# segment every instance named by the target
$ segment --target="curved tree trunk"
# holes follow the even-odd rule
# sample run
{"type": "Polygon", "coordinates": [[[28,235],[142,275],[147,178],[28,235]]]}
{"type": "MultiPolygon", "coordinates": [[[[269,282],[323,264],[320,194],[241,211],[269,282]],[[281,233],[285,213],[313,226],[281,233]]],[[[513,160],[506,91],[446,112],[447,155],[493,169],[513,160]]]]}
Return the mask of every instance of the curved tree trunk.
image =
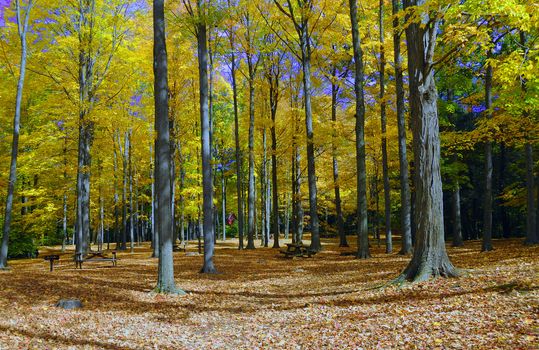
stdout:
{"type": "MultiPolygon", "coordinates": [[[[449,259],[445,248],[443,214],[443,197],[440,167],[440,148],[439,129],[437,109],[437,91],[434,78],[433,63],[433,56],[438,26],[438,20],[421,16],[423,23],[411,23],[406,29],[407,38],[410,85],[410,105],[412,120],[413,132],[416,202],[416,237],[412,259],[399,279],[413,281],[421,281],[440,276],[449,277],[458,274],[449,259]]],[[[406,7],[422,5],[425,0],[405,0],[406,7]]]]}
{"type": "Polygon", "coordinates": [[[169,133],[168,100],[167,59],[165,33],[164,0],[154,0],[153,16],[154,22],[154,95],[155,99],[156,163],[155,171],[157,207],[157,230],[159,234],[159,252],[158,275],[156,291],[162,293],[168,293],[183,294],[184,292],[176,288],[174,279],[172,218],[171,214],[170,171],[170,142],[169,133]]]}
{"type": "Polygon", "coordinates": [[[354,57],[355,72],[354,87],[356,107],[355,108],[356,125],[355,127],[356,143],[357,191],[357,229],[358,245],[357,258],[365,259],[370,257],[368,237],[368,219],[366,190],[367,186],[366,173],[366,161],[364,133],[365,117],[365,113],[363,83],[364,79],[362,51],[358,26],[358,19],[357,0],[349,0],[354,57]]]}
{"type": "Polygon", "coordinates": [[[4,220],[2,242],[0,249],[0,269],[7,268],[7,262],[10,228],[12,215],[13,199],[17,175],[16,174],[20,128],[21,110],[25,76],[26,72],[27,52],[27,43],[26,39],[29,23],[30,13],[34,4],[34,0],[29,0],[24,15],[24,19],[21,13],[21,8],[19,0],[16,0],[16,9],[18,32],[21,45],[21,52],[19,72],[19,77],[17,87],[16,101],[14,119],[9,178],[4,220]]]}

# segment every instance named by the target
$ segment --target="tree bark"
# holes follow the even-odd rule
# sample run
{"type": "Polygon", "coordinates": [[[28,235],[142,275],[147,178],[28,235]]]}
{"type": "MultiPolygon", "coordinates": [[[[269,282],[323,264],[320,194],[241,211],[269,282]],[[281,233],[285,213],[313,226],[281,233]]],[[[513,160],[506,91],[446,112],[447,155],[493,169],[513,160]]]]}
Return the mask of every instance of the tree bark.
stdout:
{"type": "MultiPolygon", "coordinates": [[[[416,22],[410,24],[406,29],[407,38],[410,85],[410,106],[412,119],[413,133],[416,201],[415,222],[417,226],[416,237],[412,259],[398,280],[421,281],[440,276],[450,277],[458,274],[449,259],[445,248],[443,216],[443,197],[440,167],[440,148],[439,129],[437,109],[437,94],[433,66],[433,58],[439,19],[430,18],[424,13],[420,23],[416,22]]],[[[425,0],[405,0],[405,6],[408,8],[423,5],[425,0]]]]}
{"type": "Polygon", "coordinates": [[[411,225],[411,205],[407,153],[407,142],[406,131],[403,76],[402,59],[400,45],[401,45],[400,24],[397,16],[399,12],[399,0],[392,0],[393,30],[394,63],[395,69],[396,93],[396,100],[398,135],[400,182],[401,216],[401,229],[402,233],[400,254],[404,255],[411,254],[412,250],[411,225]]]}
{"type": "MultiPolygon", "coordinates": [[[[485,145],[485,162],[484,166],[485,174],[484,204],[483,213],[483,227],[482,250],[484,252],[493,250],[492,241],[492,204],[493,200],[492,195],[492,173],[493,169],[492,160],[492,141],[487,141],[485,145]]],[[[493,68],[487,61],[485,79],[485,103],[487,118],[491,118],[492,96],[492,90],[493,68]]],[[[492,50],[488,48],[487,57],[488,61],[492,56],[492,50]]]]}
{"type": "Polygon", "coordinates": [[[276,62],[270,67],[270,71],[268,75],[268,79],[270,91],[269,93],[271,118],[272,122],[270,131],[271,135],[271,151],[272,149],[271,157],[272,179],[271,177],[272,189],[272,202],[273,200],[272,209],[273,210],[272,217],[271,230],[274,236],[274,240],[272,248],[280,248],[279,239],[280,230],[279,223],[279,209],[278,186],[277,159],[277,148],[276,125],[276,118],[279,99],[279,90],[280,68],[279,66],[280,62],[276,62]]]}
{"type": "Polygon", "coordinates": [[[167,56],[165,34],[164,0],[153,0],[154,36],[154,90],[155,104],[156,158],[155,176],[156,182],[156,196],[158,205],[157,212],[157,230],[159,234],[159,251],[158,274],[156,292],[163,293],[185,294],[175,287],[174,275],[171,205],[171,199],[170,186],[171,182],[170,173],[170,147],[168,109],[168,89],[167,66],[167,56]]]}
{"type": "Polygon", "coordinates": [[[344,228],[344,221],[341,204],[339,176],[336,141],[337,135],[336,125],[337,117],[337,99],[339,91],[339,87],[337,83],[337,69],[334,65],[332,69],[332,82],[331,86],[332,92],[331,113],[333,125],[332,159],[333,173],[333,179],[335,198],[335,202],[337,221],[337,227],[339,238],[339,247],[348,247],[348,245],[344,228]]]}
{"type": "Polygon", "coordinates": [[[246,249],[255,249],[254,241],[255,231],[255,191],[254,168],[254,125],[255,119],[254,100],[255,96],[254,85],[254,77],[252,74],[252,62],[248,59],[250,63],[249,63],[249,137],[248,143],[249,151],[249,162],[248,195],[248,240],[246,249]]]}
{"type": "Polygon", "coordinates": [[[214,228],[213,193],[213,186],[211,158],[211,151],[210,128],[208,96],[208,61],[207,38],[207,29],[205,21],[200,19],[205,8],[202,0],[197,0],[199,20],[196,27],[198,50],[199,83],[200,91],[200,107],[201,129],[201,145],[203,192],[203,227],[204,249],[204,263],[200,273],[217,273],[213,261],[215,237],[214,228]]]}
{"type": "Polygon", "coordinates": [[[459,247],[463,246],[463,242],[461,224],[461,218],[460,195],[460,184],[457,178],[452,198],[453,202],[452,214],[453,218],[453,236],[452,247],[459,247]]]}
{"type": "Polygon", "coordinates": [[[384,190],[384,202],[386,245],[386,253],[391,253],[393,249],[391,225],[391,203],[389,174],[388,163],[387,138],[386,106],[385,95],[385,63],[384,32],[384,0],[379,0],[379,7],[380,57],[380,91],[379,95],[380,99],[381,132],[382,164],[382,171],[384,190]]]}
{"type": "Polygon", "coordinates": [[[358,250],[356,256],[361,259],[365,259],[370,257],[368,237],[368,218],[366,189],[367,185],[366,176],[366,161],[364,133],[365,117],[364,95],[363,86],[364,79],[363,64],[363,57],[358,26],[358,17],[357,0],[349,0],[354,57],[355,75],[354,83],[355,101],[355,115],[356,120],[355,133],[356,139],[355,143],[356,147],[356,161],[357,199],[357,228],[358,250]]]}
{"type": "Polygon", "coordinates": [[[236,178],[237,204],[237,214],[238,224],[239,244],[238,249],[240,250],[244,249],[244,231],[243,229],[244,225],[243,204],[242,181],[242,162],[239,133],[239,121],[238,100],[237,91],[236,70],[237,72],[236,60],[234,52],[235,49],[234,44],[234,34],[232,30],[230,30],[229,34],[231,53],[231,70],[232,84],[233,98],[234,120],[235,148],[236,178]]]}
{"type": "Polygon", "coordinates": [[[21,52],[18,83],[17,88],[15,109],[14,118],[10,168],[3,229],[2,243],[0,249],[0,270],[8,267],[7,263],[9,240],[10,227],[12,217],[13,199],[17,175],[16,173],[20,130],[21,108],[22,102],[27,59],[27,41],[26,39],[28,30],[30,14],[34,4],[34,0],[29,0],[23,18],[21,11],[20,0],[16,0],[16,13],[18,29],[18,33],[21,45],[21,52]]]}

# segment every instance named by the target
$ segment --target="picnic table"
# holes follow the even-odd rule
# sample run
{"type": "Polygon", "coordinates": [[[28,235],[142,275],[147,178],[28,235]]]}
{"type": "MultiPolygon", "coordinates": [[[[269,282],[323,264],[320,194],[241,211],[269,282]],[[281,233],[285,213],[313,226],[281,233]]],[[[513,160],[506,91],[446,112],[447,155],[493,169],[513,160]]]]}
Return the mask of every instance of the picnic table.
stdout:
{"type": "Polygon", "coordinates": [[[76,267],[82,269],[83,262],[90,262],[111,261],[113,266],[117,266],[117,260],[116,251],[112,251],[112,257],[107,256],[104,252],[100,251],[96,252],[90,252],[86,254],[80,253],[75,253],[75,259],[76,267]]]}
{"type": "Polygon", "coordinates": [[[52,273],[54,266],[54,261],[59,261],[60,257],[59,255],[48,255],[44,257],[44,261],[45,260],[50,262],[50,270],[52,273]]]}
{"type": "Polygon", "coordinates": [[[280,253],[284,254],[286,258],[303,257],[309,257],[309,258],[316,254],[316,251],[311,250],[309,246],[304,245],[301,243],[288,243],[287,246],[287,250],[285,251],[280,251],[280,253]]]}

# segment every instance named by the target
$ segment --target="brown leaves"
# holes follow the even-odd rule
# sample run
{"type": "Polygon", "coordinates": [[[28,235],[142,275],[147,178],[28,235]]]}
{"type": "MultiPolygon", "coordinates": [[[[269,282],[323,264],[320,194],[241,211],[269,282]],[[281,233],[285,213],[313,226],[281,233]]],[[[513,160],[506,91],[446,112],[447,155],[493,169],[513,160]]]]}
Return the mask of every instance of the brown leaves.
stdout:
{"type": "Polygon", "coordinates": [[[496,251],[479,254],[479,242],[466,242],[464,248],[447,248],[456,266],[468,269],[468,273],[458,279],[441,279],[401,287],[372,288],[395,277],[405,266],[409,257],[383,254],[383,248],[373,247],[373,259],[364,261],[342,256],[334,241],[325,240],[324,251],[310,259],[285,260],[273,249],[260,248],[254,251],[236,251],[234,243],[220,244],[216,252],[216,265],[223,274],[214,276],[198,274],[203,257],[186,257],[184,253],[175,253],[177,285],[189,293],[182,297],[152,293],[156,278],[157,260],[151,259],[149,247],[139,248],[134,255],[122,253],[119,267],[96,264],[77,271],[67,256],[61,258],[60,265],[52,274],[41,259],[12,261],[13,271],[0,274],[0,348],[62,349],[67,348],[110,349],[116,348],[203,349],[262,349],[407,348],[412,349],[435,348],[532,348],[537,342],[538,280],[537,247],[524,247],[519,240],[495,241],[496,251]],[[52,306],[59,298],[74,297],[83,301],[85,308],[66,312],[52,306]]]}

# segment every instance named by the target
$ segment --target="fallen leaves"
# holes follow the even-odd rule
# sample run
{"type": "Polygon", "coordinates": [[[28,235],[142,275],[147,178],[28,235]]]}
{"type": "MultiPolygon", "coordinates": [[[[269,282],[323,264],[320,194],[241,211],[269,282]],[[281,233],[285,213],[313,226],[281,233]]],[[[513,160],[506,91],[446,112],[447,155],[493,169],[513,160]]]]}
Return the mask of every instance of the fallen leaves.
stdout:
{"type": "Polygon", "coordinates": [[[521,349],[533,348],[538,342],[538,247],[523,247],[520,240],[496,241],[496,251],[481,255],[478,242],[467,242],[466,248],[448,248],[452,261],[470,272],[457,279],[441,279],[400,287],[373,288],[395,277],[410,257],[383,254],[383,249],[373,248],[373,259],[363,261],[341,256],[335,241],[326,240],[323,252],[310,259],[285,260],[273,249],[257,249],[253,251],[236,251],[233,242],[219,245],[214,263],[223,274],[211,276],[198,274],[203,258],[175,252],[176,283],[189,293],[181,297],[153,293],[158,261],[151,258],[148,246],[138,247],[135,254],[120,253],[121,262],[117,268],[96,264],[77,271],[67,256],[62,257],[60,266],[51,273],[40,259],[12,262],[12,271],[0,274],[0,348],[62,349],[75,348],[102,349],[354,349],[428,348],[521,349]],[[59,299],[72,297],[82,300],[85,308],[68,312],[52,307],[59,299]]]}

